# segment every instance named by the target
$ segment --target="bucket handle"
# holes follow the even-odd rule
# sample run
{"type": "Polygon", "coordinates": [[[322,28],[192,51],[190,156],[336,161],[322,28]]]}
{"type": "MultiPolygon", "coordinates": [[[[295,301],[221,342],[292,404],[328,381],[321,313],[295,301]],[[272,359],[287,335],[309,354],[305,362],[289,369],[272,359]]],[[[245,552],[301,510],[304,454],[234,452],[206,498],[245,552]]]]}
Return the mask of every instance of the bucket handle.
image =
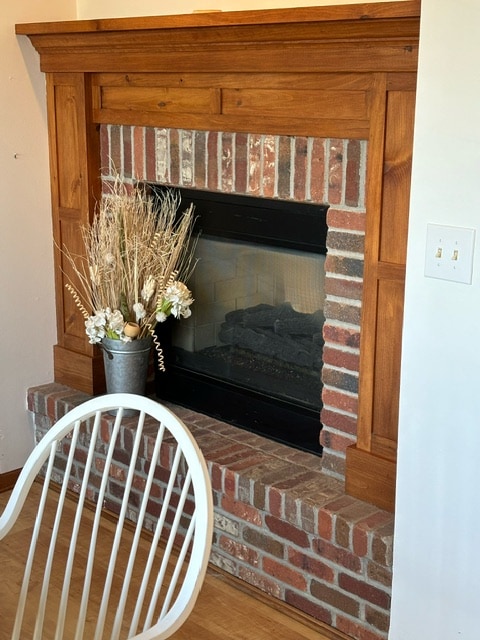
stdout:
{"type": "Polygon", "coordinates": [[[104,350],[107,355],[108,359],[113,360],[114,358],[114,356],[112,352],[105,347],[105,346],[102,342],[98,342],[100,343],[97,343],[100,348],[100,349],[104,350]]]}

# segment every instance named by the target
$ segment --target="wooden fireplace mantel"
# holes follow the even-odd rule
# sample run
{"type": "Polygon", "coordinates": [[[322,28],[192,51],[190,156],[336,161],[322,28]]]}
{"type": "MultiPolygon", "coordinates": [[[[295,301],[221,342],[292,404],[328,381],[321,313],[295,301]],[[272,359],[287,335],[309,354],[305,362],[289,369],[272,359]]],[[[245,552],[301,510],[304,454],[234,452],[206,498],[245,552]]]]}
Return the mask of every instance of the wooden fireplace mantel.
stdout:
{"type": "Polygon", "coordinates": [[[420,0],[304,8],[26,24],[16,24],[16,34],[28,36],[40,55],[41,69],[46,72],[54,239],[58,343],[54,350],[55,380],[92,394],[105,390],[101,357],[86,340],[82,319],[65,288],[66,278],[72,276],[57,247],[66,246],[71,253],[83,253],[79,228],[90,220],[101,193],[99,127],[100,123],[361,139],[368,139],[367,219],[362,312],[358,443],[347,451],[346,491],[392,510],[394,496],[403,297],[420,12],[420,0]]]}

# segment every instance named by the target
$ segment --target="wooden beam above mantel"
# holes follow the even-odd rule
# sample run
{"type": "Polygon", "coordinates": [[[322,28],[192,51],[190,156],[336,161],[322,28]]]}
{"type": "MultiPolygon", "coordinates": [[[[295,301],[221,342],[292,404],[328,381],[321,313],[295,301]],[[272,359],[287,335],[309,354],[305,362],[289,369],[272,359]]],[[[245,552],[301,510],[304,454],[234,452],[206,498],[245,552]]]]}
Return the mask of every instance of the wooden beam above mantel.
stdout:
{"type": "Polygon", "coordinates": [[[34,35],[115,32],[133,32],[159,30],[165,31],[175,29],[256,25],[282,25],[337,22],[385,20],[400,20],[405,21],[411,18],[418,18],[420,14],[420,0],[400,0],[391,2],[374,2],[329,6],[301,7],[292,8],[238,11],[216,11],[174,15],[65,21],[27,23],[17,24],[15,30],[18,35],[34,35]]]}
{"type": "Polygon", "coordinates": [[[371,3],[335,6],[249,11],[219,12],[163,16],[22,24],[16,25],[16,35],[28,35],[41,57],[41,67],[44,72],[93,71],[154,72],[174,68],[180,72],[192,68],[192,54],[198,67],[226,72],[270,72],[283,66],[303,72],[315,71],[359,71],[363,72],[399,70],[409,71],[416,65],[420,0],[405,0],[397,2],[371,3]]]}
{"type": "Polygon", "coordinates": [[[40,55],[40,64],[47,77],[52,204],[54,237],[58,343],[55,347],[55,381],[91,393],[104,392],[101,356],[87,341],[82,318],[64,288],[70,274],[58,247],[65,246],[71,254],[83,254],[80,227],[91,220],[100,195],[100,124],[133,125],[368,140],[368,173],[357,446],[347,454],[347,489],[354,495],[393,510],[404,281],[416,79],[420,23],[420,0],[302,8],[21,24],[16,25],[16,35],[27,35],[40,55]]]}

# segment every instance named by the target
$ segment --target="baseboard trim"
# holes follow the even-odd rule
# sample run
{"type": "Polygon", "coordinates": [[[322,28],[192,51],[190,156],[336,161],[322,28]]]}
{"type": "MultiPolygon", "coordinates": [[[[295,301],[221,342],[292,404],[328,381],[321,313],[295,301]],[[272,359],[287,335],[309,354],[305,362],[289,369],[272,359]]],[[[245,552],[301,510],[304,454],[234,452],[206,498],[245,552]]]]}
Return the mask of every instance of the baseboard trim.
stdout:
{"type": "Polygon", "coordinates": [[[1,474],[0,475],[0,493],[7,491],[12,489],[22,469],[17,469],[1,474]]]}

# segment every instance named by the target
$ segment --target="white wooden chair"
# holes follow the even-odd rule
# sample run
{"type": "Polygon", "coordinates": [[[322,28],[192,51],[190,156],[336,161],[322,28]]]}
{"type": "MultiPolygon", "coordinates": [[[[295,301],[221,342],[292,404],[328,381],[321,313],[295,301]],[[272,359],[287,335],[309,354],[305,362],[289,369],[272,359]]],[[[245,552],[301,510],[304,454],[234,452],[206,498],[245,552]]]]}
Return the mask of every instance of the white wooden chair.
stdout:
{"type": "MultiPolygon", "coordinates": [[[[168,638],[180,627],[191,612],[205,576],[212,541],[213,515],[211,486],[205,461],[194,439],[184,424],[170,410],[153,400],[129,394],[111,394],[90,400],[70,411],[46,432],[26,462],[0,520],[0,545],[5,544],[30,491],[40,485],[32,483],[39,477],[43,483],[22,585],[11,639],[30,638],[64,640],[68,638],[96,640],[124,638],[143,640],[168,638]],[[115,517],[105,518],[105,506],[116,513],[115,517]],[[54,511],[47,506],[50,500],[55,503],[54,511]]],[[[1,611],[2,627],[8,622],[1,611]]]]}

